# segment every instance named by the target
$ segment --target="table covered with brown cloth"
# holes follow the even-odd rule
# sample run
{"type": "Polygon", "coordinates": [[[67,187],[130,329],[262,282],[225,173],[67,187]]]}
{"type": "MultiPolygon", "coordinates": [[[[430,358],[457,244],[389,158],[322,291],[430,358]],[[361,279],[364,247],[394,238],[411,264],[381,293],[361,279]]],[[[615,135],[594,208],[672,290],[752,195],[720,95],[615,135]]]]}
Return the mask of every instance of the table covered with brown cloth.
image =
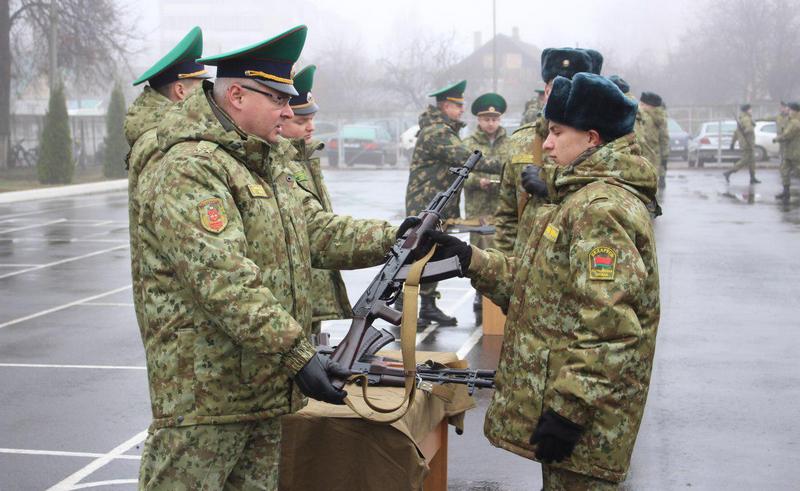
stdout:
{"type": "MultiPolygon", "coordinates": [[[[418,389],[412,406],[403,418],[389,425],[372,423],[360,418],[349,407],[332,405],[312,400],[301,411],[283,418],[283,427],[280,490],[311,490],[358,490],[401,491],[421,489],[428,469],[427,461],[433,456],[423,454],[420,443],[446,419],[449,424],[463,430],[464,412],[476,406],[464,385],[448,384],[448,400],[418,389]]],[[[403,400],[404,389],[396,387],[369,387],[368,394],[372,402],[381,407],[394,407],[403,400]]],[[[456,368],[465,368],[465,362],[459,361],[454,353],[417,352],[417,362],[432,360],[456,368]]],[[[348,385],[347,389],[351,399],[365,413],[373,413],[363,402],[360,386],[348,385]]],[[[382,356],[400,359],[400,352],[382,352],[382,356]]]]}

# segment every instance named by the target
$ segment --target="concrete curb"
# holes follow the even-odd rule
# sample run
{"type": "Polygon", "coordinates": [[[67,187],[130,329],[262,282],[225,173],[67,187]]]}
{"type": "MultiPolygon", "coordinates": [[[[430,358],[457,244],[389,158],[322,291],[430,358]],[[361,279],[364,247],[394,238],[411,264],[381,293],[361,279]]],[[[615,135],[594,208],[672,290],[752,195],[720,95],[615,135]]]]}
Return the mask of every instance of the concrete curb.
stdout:
{"type": "Polygon", "coordinates": [[[80,195],[98,194],[128,189],[128,179],[114,180],[83,184],[61,186],[38,189],[0,193],[0,204],[3,204],[34,200],[66,197],[80,195]]]}

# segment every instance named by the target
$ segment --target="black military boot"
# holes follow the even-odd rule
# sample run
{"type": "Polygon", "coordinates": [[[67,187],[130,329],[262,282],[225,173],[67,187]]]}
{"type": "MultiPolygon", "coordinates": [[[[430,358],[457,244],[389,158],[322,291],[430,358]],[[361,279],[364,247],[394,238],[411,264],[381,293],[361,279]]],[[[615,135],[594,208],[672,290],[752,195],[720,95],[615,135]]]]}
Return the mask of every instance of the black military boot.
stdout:
{"type": "MultiPolygon", "coordinates": [[[[393,306],[394,309],[403,312],[403,297],[402,292],[397,298],[393,306]]],[[[417,318],[417,327],[418,329],[427,327],[430,323],[424,319],[420,315],[417,318]]]]}
{"type": "Polygon", "coordinates": [[[437,291],[434,295],[421,295],[421,306],[419,314],[419,319],[424,319],[429,322],[435,322],[442,326],[453,326],[457,325],[457,319],[447,315],[437,307],[435,301],[439,294],[437,291]]]}
{"type": "Polygon", "coordinates": [[[787,185],[783,187],[783,192],[775,196],[776,199],[785,201],[789,201],[790,197],[790,187],[787,185]]]}
{"type": "Polygon", "coordinates": [[[473,302],[473,309],[475,316],[475,325],[478,326],[482,325],[482,295],[476,291],[475,296],[473,302]]]}

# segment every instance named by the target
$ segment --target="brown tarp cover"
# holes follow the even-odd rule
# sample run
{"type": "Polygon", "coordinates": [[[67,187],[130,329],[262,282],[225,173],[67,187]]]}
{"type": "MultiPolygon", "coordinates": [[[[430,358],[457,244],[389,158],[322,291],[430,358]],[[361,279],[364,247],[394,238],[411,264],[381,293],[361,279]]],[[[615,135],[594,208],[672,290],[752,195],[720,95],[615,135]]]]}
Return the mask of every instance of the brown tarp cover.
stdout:
{"type": "MultiPolygon", "coordinates": [[[[313,491],[358,490],[401,491],[421,489],[428,467],[418,445],[445,417],[451,425],[463,428],[463,413],[476,405],[463,385],[447,384],[453,390],[449,402],[427,392],[418,390],[414,404],[403,418],[390,425],[374,424],[362,419],[347,407],[327,404],[312,400],[300,412],[283,417],[282,459],[281,464],[280,490],[313,491]]],[[[369,387],[368,394],[372,402],[381,407],[394,407],[402,401],[405,389],[392,387],[369,387]]],[[[417,362],[431,360],[462,369],[465,362],[459,362],[453,353],[417,352],[417,362]]],[[[363,402],[360,387],[349,385],[347,389],[350,396],[365,413],[371,412],[363,402]]],[[[384,356],[400,359],[400,352],[381,352],[384,356]]]]}

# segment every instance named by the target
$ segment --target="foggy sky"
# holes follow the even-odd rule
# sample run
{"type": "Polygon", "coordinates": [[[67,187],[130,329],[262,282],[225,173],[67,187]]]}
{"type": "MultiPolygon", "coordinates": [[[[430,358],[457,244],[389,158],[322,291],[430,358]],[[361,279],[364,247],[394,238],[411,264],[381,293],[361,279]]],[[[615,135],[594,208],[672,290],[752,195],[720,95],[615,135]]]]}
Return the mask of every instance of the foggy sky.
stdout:
{"type": "MultiPolygon", "coordinates": [[[[257,42],[298,24],[307,24],[310,30],[303,57],[310,57],[329,43],[342,40],[359,45],[370,58],[378,58],[388,53],[399,38],[421,32],[432,32],[455,35],[458,49],[465,55],[472,51],[474,31],[481,31],[484,43],[492,37],[492,0],[409,0],[402,2],[355,0],[324,1],[318,0],[265,1],[261,0],[216,1],[215,8],[241,11],[243,20],[251,26],[252,42],[257,42]],[[258,29],[252,30],[255,21],[258,29]]],[[[685,0],[656,1],[650,0],[563,0],[554,2],[509,0],[497,0],[497,32],[510,35],[514,26],[518,26],[521,39],[540,48],[558,46],[575,46],[597,48],[622,64],[646,54],[656,62],[677,42],[698,11],[700,2],[685,0]]],[[[133,65],[146,66],[161,56],[162,45],[178,40],[162,39],[159,12],[171,0],[147,0],[135,2],[120,0],[136,17],[138,30],[144,37],[144,46],[133,65]]],[[[207,30],[205,55],[240,47],[219,36],[214,37],[215,15],[208,15],[196,22],[207,30]]],[[[173,29],[186,32],[196,23],[188,20],[185,25],[171,25],[173,29]]]]}

